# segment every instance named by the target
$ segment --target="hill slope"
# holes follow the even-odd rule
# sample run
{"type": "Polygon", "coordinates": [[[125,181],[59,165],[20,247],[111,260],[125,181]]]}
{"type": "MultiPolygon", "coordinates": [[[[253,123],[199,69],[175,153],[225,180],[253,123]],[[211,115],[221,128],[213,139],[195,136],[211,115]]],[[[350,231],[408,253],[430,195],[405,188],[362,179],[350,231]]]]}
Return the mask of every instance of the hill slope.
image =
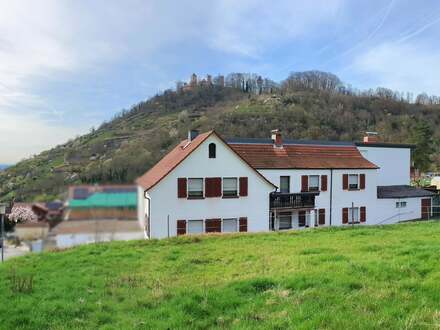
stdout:
{"type": "Polygon", "coordinates": [[[263,234],[244,234],[217,236],[189,237],[158,241],[115,242],[107,244],[95,244],[68,250],[13,259],[0,266],[0,301],[8,303],[0,304],[1,326],[7,329],[142,329],[235,327],[252,329],[258,328],[399,329],[435,328],[440,323],[440,269],[437,262],[440,251],[440,222],[426,222],[382,227],[360,227],[263,234]],[[28,280],[33,275],[33,289],[19,285],[28,280]]]}
{"type": "MultiPolygon", "coordinates": [[[[147,170],[181,139],[185,138],[187,130],[191,128],[206,130],[214,128],[225,137],[268,137],[271,129],[280,128],[286,137],[295,138],[346,140],[360,140],[365,130],[378,130],[383,141],[411,142],[418,122],[427,122],[434,132],[434,141],[440,146],[440,131],[435,128],[440,126],[440,107],[417,105],[377,96],[358,96],[319,90],[278,90],[271,94],[256,95],[243,92],[237,88],[199,88],[185,92],[166,92],[123,112],[111,121],[103,124],[100,128],[0,172],[0,200],[9,200],[15,197],[17,201],[34,199],[45,200],[54,198],[65,192],[66,186],[73,183],[131,182],[147,170]]],[[[434,156],[434,166],[440,167],[440,156],[437,150],[434,156]]]]}

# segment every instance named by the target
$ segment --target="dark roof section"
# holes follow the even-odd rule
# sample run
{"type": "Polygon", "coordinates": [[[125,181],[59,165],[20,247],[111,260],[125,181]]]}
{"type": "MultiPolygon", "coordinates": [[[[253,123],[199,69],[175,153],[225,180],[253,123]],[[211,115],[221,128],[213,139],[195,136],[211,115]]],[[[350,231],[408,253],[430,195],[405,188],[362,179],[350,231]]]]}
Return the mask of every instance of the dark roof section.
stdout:
{"type": "Polygon", "coordinates": [[[371,147],[390,148],[400,148],[413,149],[417,146],[416,145],[408,144],[406,144],[389,143],[377,142],[369,143],[361,142],[357,142],[353,143],[357,146],[366,147],[371,147]]]}
{"type": "MultiPolygon", "coordinates": [[[[309,145],[332,146],[358,146],[371,147],[394,148],[409,148],[414,149],[416,146],[412,144],[384,143],[386,142],[371,142],[367,143],[363,142],[338,141],[316,140],[303,140],[287,139],[283,139],[283,145],[309,145]]],[[[273,144],[272,140],[268,138],[229,138],[231,139],[226,139],[227,143],[234,144],[273,144]]]]}
{"type": "Polygon", "coordinates": [[[428,191],[424,189],[414,187],[407,185],[392,185],[388,186],[377,186],[377,198],[382,199],[409,198],[426,197],[430,197],[435,195],[435,193],[428,191]]]}
{"type": "MultiPolygon", "coordinates": [[[[335,141],[313,140],[303,140],[283,139],[283,145],[312,145],[335,146],[354,146],[354,142],[342,141],[335,141]]],[[[273,144],[272,139],[266,138],[232,138],[230,139],[226,139],[227,144],[273,144]]]]}

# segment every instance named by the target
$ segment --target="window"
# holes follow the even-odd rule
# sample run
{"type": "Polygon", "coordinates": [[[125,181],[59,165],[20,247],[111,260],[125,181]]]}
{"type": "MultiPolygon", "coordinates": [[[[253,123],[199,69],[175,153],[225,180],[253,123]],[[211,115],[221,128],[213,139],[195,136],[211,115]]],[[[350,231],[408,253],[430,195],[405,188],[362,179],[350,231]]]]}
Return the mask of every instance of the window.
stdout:
{"type": "Polygon", "coordinates": [[[238,222],[236,218],[233,218],[229,219],[223,219],[223,225],[222,232],[237,232],[238,230],[238,222]]]}
{"type": "Polygon", "coordinates": [[[209,158],[216,158],[216,147],[215,143],[210,143],[209,146],[209,158]]]}
{"type": "Polygon", "coordinates": [[[203,220],[188,220],[188,234],[200,234],[204,232],[203,227],[203,220]]]}
{"type": "Polygon", "coordinates": [[[203,198],[203,179],[201,178],[189,178],[188,181],[188,197],[191,198],[203,198]]]}
{"type": "Polygon", "coordinates": [[[279,215],[279,228],[280,230],[287,229],[291,229],[292,227],[292,216],[290,212],[281,212],[279,215]]]}
{"type": "Polygon", "coordinates": [[[359,208],[357,207],[353,208],[348,208],[348,221],[350,224],[355,223],[359,223],[359,208]]]}
{"type": "Polygon", "coordinates": [[[237,196],[238,191],[238,187],[237,178],[223,178],[223,196],[226,197],[233,197],[237,196]]]}
{"type": "Polygon", "coordinates": [[[401,202],[396,202],[396,208],[405,208],[407,206],[407,202],[405,201],[399,201],[401,202]]]}
{"type": "Polygon", "coordinates": [[[280,192],[283,193],[289,193],[290,191],[290,176],[280,176],[280,192]]]}
{"type": "Polygon", "coordinates": [[[348,178],[349,188],[350,189],[355,190],[359,189],[359,175],[357,174],[350,174],[348,178]]]}
{"type": "Polygon", "coordinates": [[[310,175],[309,178],[309,191],[319,191],[319,175],[310,175]]]}

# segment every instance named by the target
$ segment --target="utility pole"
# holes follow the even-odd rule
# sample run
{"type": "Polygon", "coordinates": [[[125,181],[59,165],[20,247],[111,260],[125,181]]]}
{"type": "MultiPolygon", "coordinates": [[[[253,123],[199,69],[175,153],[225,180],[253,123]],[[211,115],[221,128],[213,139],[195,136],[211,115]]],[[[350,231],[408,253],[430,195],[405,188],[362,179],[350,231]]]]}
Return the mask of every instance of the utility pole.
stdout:
{"type": "Polygon", "coordinates": [[[4,262],[4,258],[5,240],[4,238],[5,234],[4,217],[6,213],[6,204],[0,204],[0,225],[1,229],[0,244],[2,250],[1,253],[1,259],[2,263],[4,262]]]}

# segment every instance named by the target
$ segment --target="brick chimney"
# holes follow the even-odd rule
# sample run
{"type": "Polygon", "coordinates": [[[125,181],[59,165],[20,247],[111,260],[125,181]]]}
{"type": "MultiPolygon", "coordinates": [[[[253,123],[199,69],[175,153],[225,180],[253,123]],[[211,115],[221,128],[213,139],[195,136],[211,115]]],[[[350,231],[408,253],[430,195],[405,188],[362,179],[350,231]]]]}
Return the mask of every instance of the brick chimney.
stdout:
{"type": "Polygon", "coordinates": [[[366,143],[374,143],[379,142],[378,133],[376,132],[366,132],[365,136],[363,138],[363,142],[366,143]]]}
{"type": "Polygon", "coordinates": [[[283,146],[282,141],[282,137],[281,133],[279,129],[276,129],[271,131],[271,137],[273,144],[274,142],[274,147],[282,148],[283,146]]]}

